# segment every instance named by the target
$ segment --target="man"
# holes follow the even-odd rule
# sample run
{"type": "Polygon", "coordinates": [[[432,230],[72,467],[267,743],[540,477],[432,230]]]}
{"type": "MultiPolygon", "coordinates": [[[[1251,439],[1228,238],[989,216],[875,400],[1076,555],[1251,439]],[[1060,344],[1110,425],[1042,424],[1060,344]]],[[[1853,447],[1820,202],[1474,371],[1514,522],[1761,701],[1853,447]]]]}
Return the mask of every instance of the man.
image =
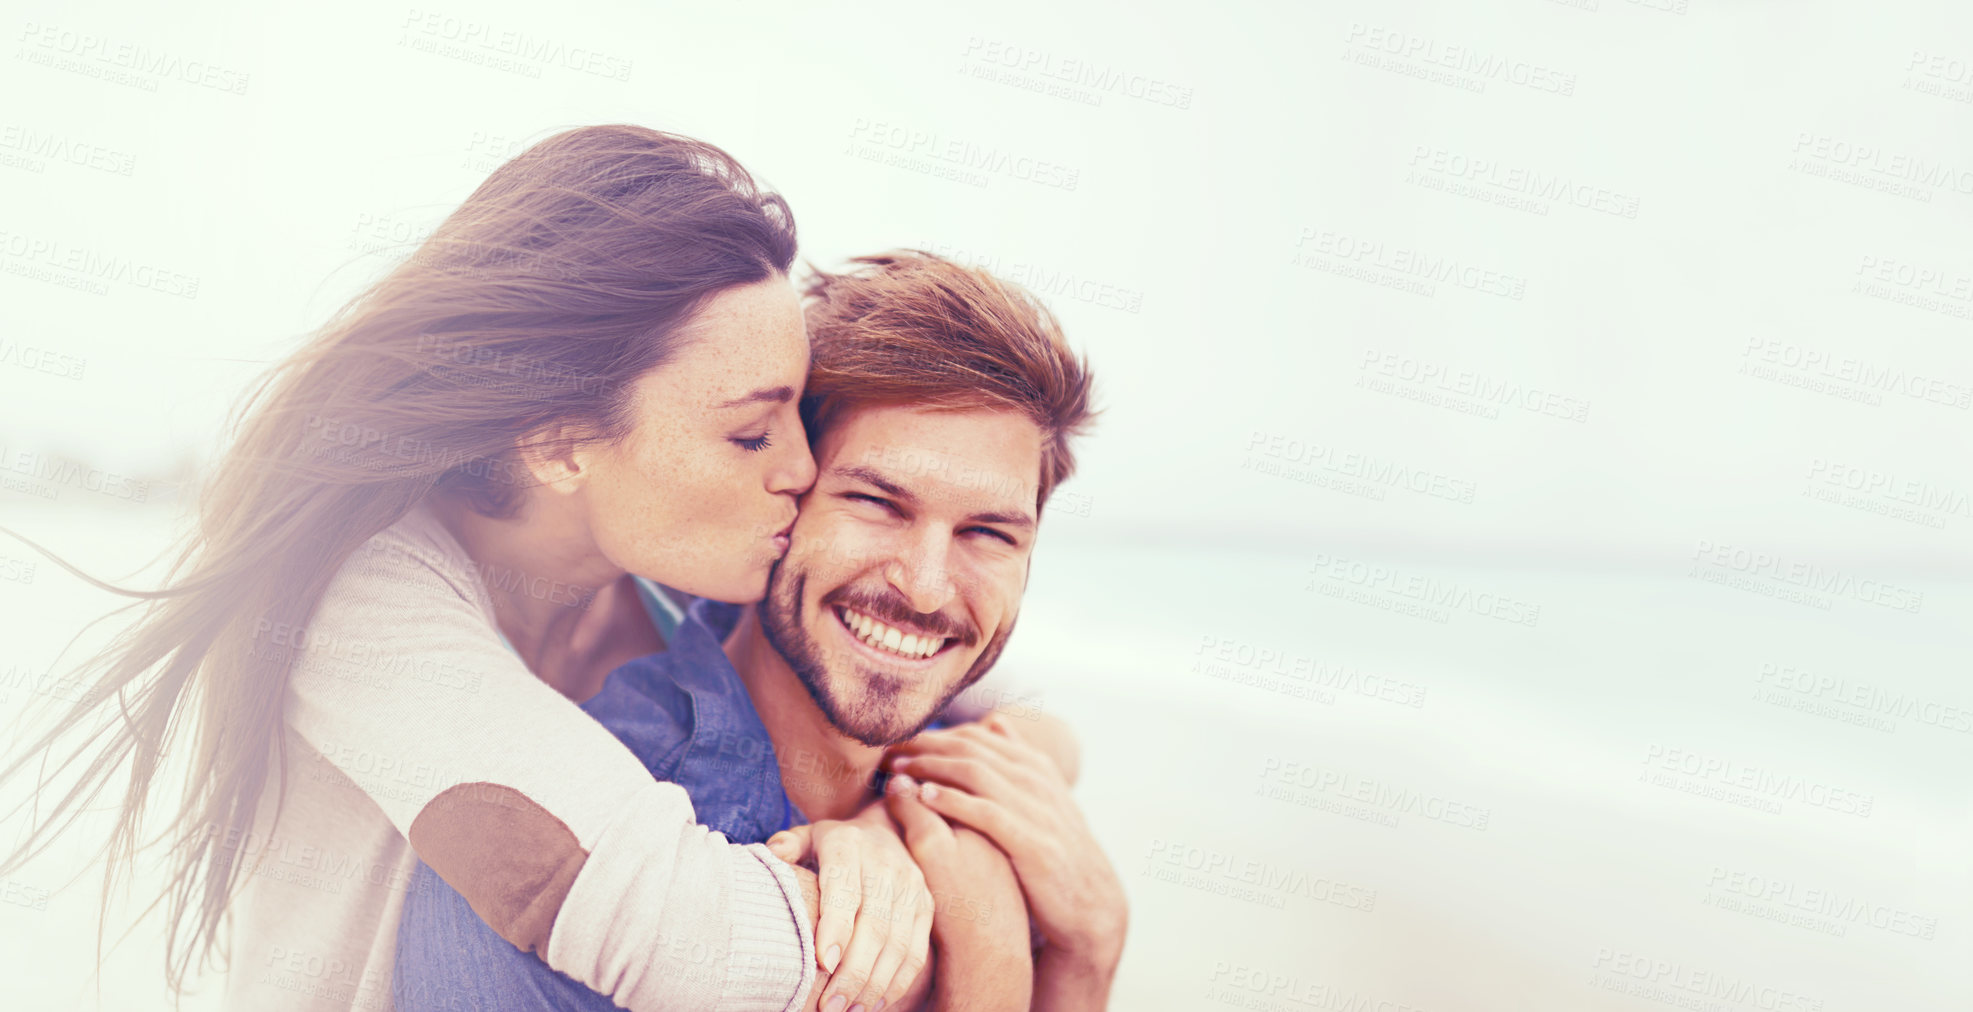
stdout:
{"type": "MultiPolygon", "coordinates": [[[[1121,885],[1069,796],[1074,748],[1047,722],[996,715],[963,727],[928,730],[999,658],[1015,623],[1043,508],[1055,486],[1074,470],[1069,442],[1089,421],[1087,368],[1069,352],[1051,315],[1017,287],[925,253],[864,257],[850,274],[818,276],[808,290],[812,365],[802,411],[819,472],[760,605],[743,609],[700,600],[667,638],[669,650],[619,667],[585,707],[663,778],[686,788],[703,823],[742,843],[767,839],[784,860],[808,857],[837,826],[895,818],[934,895],[934,969],[900,1005],[917,1005],[931,976],[934,1007],[1102,1008],[1120,954],[1126,919],[1121,885]],[[1042,943],[1030,952],[1029,917],[1042,943]]],[[[400,1008],[613,1008],[611,1003],[496,936],[443,882],[421,867],[401,919],[395,989],[400,1008]]],[[[832,980],[809,1000],[829,1012],[862,998],[861,982],[832,980]]],[[[866,899],[863,917],[884,915],[866,899]]]]}

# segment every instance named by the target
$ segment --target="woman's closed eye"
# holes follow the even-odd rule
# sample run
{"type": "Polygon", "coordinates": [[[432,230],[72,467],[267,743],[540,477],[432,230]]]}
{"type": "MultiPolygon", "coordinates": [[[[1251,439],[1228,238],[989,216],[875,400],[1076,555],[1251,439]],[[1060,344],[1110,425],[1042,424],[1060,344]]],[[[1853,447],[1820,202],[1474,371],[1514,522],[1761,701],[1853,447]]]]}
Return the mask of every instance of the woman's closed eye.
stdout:
{"type": "Polygon", "coordinates": [[[771,446],[770,438],[771,434],[764,432],[760,436],[749,438],[732,438],[732,442],[750,452],[759,452],[771,446]]]}

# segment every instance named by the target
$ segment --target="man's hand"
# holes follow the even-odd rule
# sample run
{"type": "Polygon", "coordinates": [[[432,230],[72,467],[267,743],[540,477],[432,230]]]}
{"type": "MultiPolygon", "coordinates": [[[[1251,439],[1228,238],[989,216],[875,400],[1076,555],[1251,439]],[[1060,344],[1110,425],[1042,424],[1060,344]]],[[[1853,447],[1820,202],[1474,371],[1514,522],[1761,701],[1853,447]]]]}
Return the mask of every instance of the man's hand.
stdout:
{"type": "Polygon", "coordinates": [[[1027,1010],[1031,1006],[1035,973],[1026,913],[1016,876],[1006,856],[980,833],[965,827],[953,827],[919,800],[917,784],[902,774],[891,779],[885,802],[891,815],[904,827],[906,841],[927,878],[936,906],[932,932],[938,963],[931,1008],[938,1010],[1027,1010]]]}
{"type": "Polygon", "coordinates": [[[849,821],[827,820],[774,835],[767,843],[771,853],[792,864],[818,864],[820,877],[798,874],[806,899],[810,888],[818,889],[816,936],[817,961],[828,978],[814,989],[815,1005],[823,1012],[844,1012],[845,1008],[875,1009],[879,1004],[898,1005],[926,963],[934,911],[924,874],[882,808],[874,805],[849,821]]]}
{"type": "Polygon", "coordinates": [[[983,833],[1008,855],[1036,924],[1047,941],[1042,966],[1056,982],[1074,981],[1057,992],[1051,982],[1037,993],[1037,1006],[1101,1007],[1120,957],[1129,914],[1120,879],[1090,831],[1060,769],[1042,751],[1011,733],[1003,717],[991,716],[977,724],[924,733],[892,748],[888,761],[892,770],[921,780],[920,797],[931,810],[983,833]],[[1046,991],[1061,995],[1059,1002],[1044,999],[1046,991]]]}

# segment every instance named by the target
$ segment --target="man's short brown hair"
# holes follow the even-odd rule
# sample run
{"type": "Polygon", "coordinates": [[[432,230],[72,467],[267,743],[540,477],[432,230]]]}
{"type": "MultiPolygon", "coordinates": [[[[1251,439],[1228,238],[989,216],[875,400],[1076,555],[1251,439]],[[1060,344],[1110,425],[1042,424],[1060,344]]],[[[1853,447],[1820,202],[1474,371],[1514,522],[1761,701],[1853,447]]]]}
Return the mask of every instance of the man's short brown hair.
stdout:
{"type": "Polygon", "coordinates": [[[839,274],[816,271],[806,287],[806,320],[813,358],[800,411],[812,443],[846,412],[863,407],[906,405],[958,410],[985,408],[1018,411],[1033,421],[1043,434],[1037,515],[1055,487],[1075,470],[1070,439],[1086,430],[1095,413],[1090,407],[1091,381],[1086,359],[1071,352],[1052,313],[1025,289],[980,270],[919,250],[897,250],[853,259],[851,269],[839,274]]]}

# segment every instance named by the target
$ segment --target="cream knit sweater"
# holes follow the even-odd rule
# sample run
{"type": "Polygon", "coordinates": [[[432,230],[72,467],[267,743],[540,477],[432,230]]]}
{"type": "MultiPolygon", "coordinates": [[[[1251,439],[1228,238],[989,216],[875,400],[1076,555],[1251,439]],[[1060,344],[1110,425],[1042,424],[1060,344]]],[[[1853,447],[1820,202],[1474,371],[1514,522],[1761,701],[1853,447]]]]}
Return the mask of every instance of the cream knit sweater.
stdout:
{"type": "Polygon", "coordinates": [[[427,510],[419,509],[366,544],[337,572],[307,630],[260,629],[256,643],[300,647],[286,703],[286,740],[285,799],[277,824],[270,790],[249,838],[219,840],[248,865],[247,887],[233,905],[226,1007],[231,1011],[389,1009],[396,931],[406,885],[420,855],[507,937],[547,938],[535,951],[554,967],[632,1010],[799,1010],[815,980],[813,940],[791,869],[758,845],[742,847],[697,824],[687,795],[679,786],[656,781],[627,748],[574,704],[531,674],[498,635],[486,588],[461,547],[427,510]],[[545,839],[561,844],[559,863],[528,863],[545,839]]]}

